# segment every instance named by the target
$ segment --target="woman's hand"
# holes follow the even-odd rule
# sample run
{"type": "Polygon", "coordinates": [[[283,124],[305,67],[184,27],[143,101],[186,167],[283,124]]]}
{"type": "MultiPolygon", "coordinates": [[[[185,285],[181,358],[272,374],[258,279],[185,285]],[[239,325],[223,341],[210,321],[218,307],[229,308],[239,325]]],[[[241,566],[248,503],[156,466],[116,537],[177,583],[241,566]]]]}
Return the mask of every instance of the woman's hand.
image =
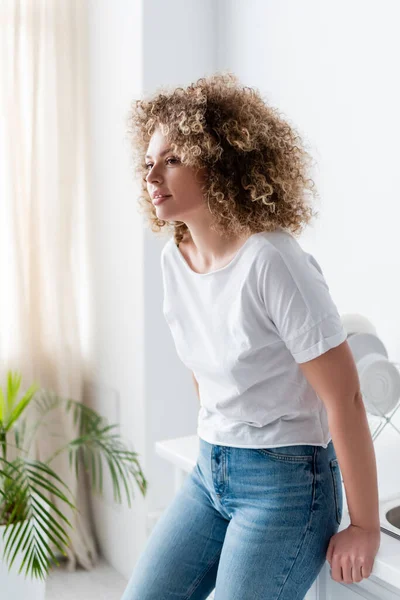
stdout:
{"type": "Polygon", "coordinates": [[[347,528],[339,532],[332,536],[329,542],[326,558],[331,567],[331,575],[332,579],[338,582],[349,584],[359,582],[364,578],[368,578],[371,573],[373,566],[375,557],[380,546],[380,530],[370,530],[350,524],[347,528]]]}

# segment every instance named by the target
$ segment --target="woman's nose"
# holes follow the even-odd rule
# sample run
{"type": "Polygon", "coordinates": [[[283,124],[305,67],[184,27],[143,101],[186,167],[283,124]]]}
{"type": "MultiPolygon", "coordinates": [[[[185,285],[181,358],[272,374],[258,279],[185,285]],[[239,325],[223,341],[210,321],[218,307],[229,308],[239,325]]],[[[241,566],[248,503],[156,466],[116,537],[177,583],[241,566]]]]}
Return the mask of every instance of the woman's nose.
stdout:
{"type": "Polygon", "coordinates": [[[151,183],[155,181],[159,182],[161,178],[161,175],[156,171],[158,170],[151,169],[147,176],[147,180],[150,184],[151,183]]]}

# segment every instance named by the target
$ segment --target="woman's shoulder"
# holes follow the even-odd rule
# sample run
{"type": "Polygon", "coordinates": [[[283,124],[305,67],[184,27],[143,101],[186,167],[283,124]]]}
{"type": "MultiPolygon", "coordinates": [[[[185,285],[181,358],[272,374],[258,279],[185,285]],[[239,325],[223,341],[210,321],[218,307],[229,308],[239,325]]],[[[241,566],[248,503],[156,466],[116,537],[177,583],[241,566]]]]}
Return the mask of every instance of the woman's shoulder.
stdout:
{"type": "Polygon", "coordinates": [[[315,276],[318,278],[323,274],[321,266],[315,257],[304,249],[297,238],[290,233],[284,230],[276,230],[272,232],[264,232],[261,236],[261,245],[259,252],[260,266],[267,271],[271,277],[274,272],[278,278],[281,276],[283,271],[290,273],[292,278],[296,279],[305,277],[307,278],[315,276]]]}
{"type": "Polygon", "coordinates": [[[169,237],[164,243],[161,249],[161,256],[171,251],[173,243],[174,245],[175,243],[173,235],[172,237],[169,237]]]}
{"type": "Polygon", "coordinates": [[[168,262],[167,258],[168,256],[171,252],[172,249],[173,251],[172,245],[174,242],[173,236],[165,241],[161,249],[160,258],[160,262],[161,268],[164,272],[165,268],[166,262],[168,262]]]}
{"type": "Polygon", "coordinates": [[[298,258],[305,254],[304,250],[297,239],[289,232],[282,229],[275,229],[277,230],[261,232],[260,237],[261,242],[260,249],[265,257],[280,255],[283,259],[290,259],[291,257],[298,258]]]}

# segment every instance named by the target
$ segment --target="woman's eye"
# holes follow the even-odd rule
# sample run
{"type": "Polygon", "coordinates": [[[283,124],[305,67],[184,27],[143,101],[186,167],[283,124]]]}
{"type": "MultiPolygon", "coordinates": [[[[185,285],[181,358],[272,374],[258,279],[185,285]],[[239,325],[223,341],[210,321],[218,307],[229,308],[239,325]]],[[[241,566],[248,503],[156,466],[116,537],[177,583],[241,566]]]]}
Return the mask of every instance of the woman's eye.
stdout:
{"type": "MultiPolygon", "coordinates": [[[[167,159],[167,162],[172,160],[173,161],[177,162],[179,161],[175,158],[171,158],[167,159]]],[[[147,169],[152,166],[152,163],[148,163],[145,165],[146,169],[147,169]]]]}

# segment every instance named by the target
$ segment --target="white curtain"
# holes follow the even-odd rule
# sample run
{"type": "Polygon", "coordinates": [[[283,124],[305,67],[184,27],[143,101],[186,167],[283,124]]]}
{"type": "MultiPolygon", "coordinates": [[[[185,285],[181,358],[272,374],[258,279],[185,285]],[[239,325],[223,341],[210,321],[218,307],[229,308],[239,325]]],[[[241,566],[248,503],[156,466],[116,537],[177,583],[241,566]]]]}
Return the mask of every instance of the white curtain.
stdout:
{"type": "MultiPolygon", "coordinates": [[[[35,381],[65,398],[83,401],[84,380],[90,377],[88,349],[90,305],[88,224],[86,215],[88,203],[87,60],[87,21],[85,0],[1,0],[0,7],[0,326],[0,385],[4,388],[7,370],[12,369],[21,372],[24,391],[35,381]]],[[[98,558],[90,515],[86,476],[78,481],[68,463],[68,453],[61,453],[50,465],[72,490],[79,512],[74,511],[53,495],[51,500],[71,522],[75,529],[66,529],[72,541],[68,554],[68,568],[73,571],[78,563],[85,569],[93,568],[98,558]]],[[[61,437],[42,436],[37,439],[32,458],[46,459],[64,443],[61,437]]],[[[58,433],[69,441],[79,435],[71,421],[60,409],[58,433]]]]}

